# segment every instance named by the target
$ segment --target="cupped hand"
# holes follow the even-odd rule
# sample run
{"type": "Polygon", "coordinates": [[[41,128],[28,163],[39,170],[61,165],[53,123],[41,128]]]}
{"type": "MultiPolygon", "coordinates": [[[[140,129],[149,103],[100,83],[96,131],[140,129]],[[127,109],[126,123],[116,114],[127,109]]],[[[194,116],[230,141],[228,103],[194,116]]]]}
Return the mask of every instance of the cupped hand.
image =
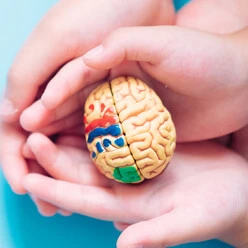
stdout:
{"type": "MultiPolygon", "coordinates": [[[[89,0],[79,0],[73,1],[65,0],[61,0],[47,13],[38,25],[20,51],[10,69],[6,91],[3,109],[4,111],[3,118],[7,121],[16,121],[23,109],[32,103],[37,95],[38,89],[46,84],[58,70],[66,63],[82,55],[94,46],[100,43],[106,35],[116,28],[124,26],[170,24],[174,23],[174,11],[172,1],[170,0],[163,1],[159,0],[137,0],[139,1],[99,0],[95,1],[89,0]]],[[[50,101],[45,103],[48,106],[53,105],[50,101]]]]}
{"type": "MultiPolygon", "coordinates": [[[[117,27],[135,25],[153,25],[170,23],[174,23],[174,12],[171,0],[162,1],[160,0],[118,1],[98,0],[93,4],[92,0],[77,1],[61,0],[49,11],[38,25],[20,51],[10,69],[4,98],[1,105],[1,143],[1,162],[4,173],[12,189],[17,193],[25,193],[21,183],[24,175],[28,173],[28,167],[26,162],[21,153],[22,145],[27,137],[28,133],[23,130],[19,124],[19,117],[23,110],[37,99],[39,99],[47,83],[60,68],[66,63],[82,55],[92,47],[100,43],[107,34],[117,27]]],[[[99,75],[93,70],[85,68],[84,72],[85,77],[83,80],[84,84],[94,81],[98,81],[99,75]]],[[[51,102],[46,102],[47,106],[53,105],[51,102]]],[[[100,78],[104,77],[100,72],[100,78]]]]}
{"type": "Polygon", "coordinates": [[[248,118],[248,112],[246,108],[248,95],[248,89],[247,85],[248,79],[247,67],[248,63],[248,54],[243,46],[238,39],[247,37],[248,29],[243,32],[228,36],[221,36],[178,27],[160,26],[158,27],[141,27],[121,28],[115,31],[103,41],[102,45],[98,46],[83,57],[86,65],[99,69],[111,69],[123,61],[127,60],[137,62],[142,70],[160,83],[153,83],[153,87],[158,93],[172,114],[177,129],[178,141],[192,141],[212,138],[233,132],[241,128],[247,124],[248,118]]]}
{"type": "MultiPolygon", "coordinates": [[[[248,96],[248,89],[247,85],[248,77],[247,69],[248,61],[248,55],[241,48],[237,38],[238,34],[227,36],[220,36],[189,29],[172,26],[159,26],[155,27],[141,27],[121,28],[115,31],[104,40],[102,44],[83,57],[84,62],[89,66],[104,72],[102,76],[108,75],[108,79],[122,73],[136,76],[138,74],[155,89],[171,113],[176,126],[178,142],[193,141],[218,137],[236,131],[247,124],[248,114],[246,108],[248,96]],[[120,69],[127,61],[131,61],[128,67],[124,69],[120,69]]],[[[78,75],[82,71],[78,65],[82,63],[82,58],[71,62],[54,77],[40,101],[44,98],[57,99],[56,108],[78,93],[78,89],[74,86],[80,78],[74,80],[69,87],[74,90],[65,91],[71,74],[78,75]],[[61,90],[58,94],[55,85],[60,84],[61,90]]],[[[24,127],[30,131],[37,131],[42,125],[32,126],[32,118],[24,112],[22,118],[24,127]]],[[[35,105],[25,111],[39,114],[35,105]]],[[[54,109],[45,111],[54,111],[54,109]]]]}
{"type": "Polygon", "coordinates": [[[37,174],[30,174],[25,177],[24,186],[29,192],[39,198],[65,210],[116,222],[118,226],[123,226],[127,227],[119,238],[118,247],[125,247],[136,244],[141,244],[145,247],[153,247],[170,246],[178,244],[215,238],[237,245],[237,240],[245,240],[248,226],[248,217],[246,209],[248,189],[247,185],[248,165],[246,161],[235,153],[214,142],[207,142],[178,145],[175,156],[166,170],[158,177],[137,185],[126,185],[107,179],[97,171],[86,152],[81,149],[69,146],[53,144],[47,137],[36,132],[29,137],[27,144],[38,162],[53,178],[48,177],[37,174]],[[46,156],[44,156],[44,149],[46,149],[46,156]]]}

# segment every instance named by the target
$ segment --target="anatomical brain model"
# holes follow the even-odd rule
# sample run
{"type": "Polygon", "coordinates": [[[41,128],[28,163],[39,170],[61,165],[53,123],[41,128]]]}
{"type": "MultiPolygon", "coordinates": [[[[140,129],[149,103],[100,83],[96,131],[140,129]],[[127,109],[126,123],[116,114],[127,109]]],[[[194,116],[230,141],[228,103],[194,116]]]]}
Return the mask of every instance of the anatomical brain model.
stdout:
{"type": "Polygon", "coordinates": [[[176,135],[174,126],[170,114],[163,105],[160,99],[153,90],[140,80],[132,77],[120,77],[109,82],[105,82],[92,91],[85,103],[85,113],[84,117],[86,141],[93,161],[101,173],[110,178],[125,183],[135,183],[140,182],[146,179],[150,179],[160,174],[169,162],[174,152],[176,135]]]}

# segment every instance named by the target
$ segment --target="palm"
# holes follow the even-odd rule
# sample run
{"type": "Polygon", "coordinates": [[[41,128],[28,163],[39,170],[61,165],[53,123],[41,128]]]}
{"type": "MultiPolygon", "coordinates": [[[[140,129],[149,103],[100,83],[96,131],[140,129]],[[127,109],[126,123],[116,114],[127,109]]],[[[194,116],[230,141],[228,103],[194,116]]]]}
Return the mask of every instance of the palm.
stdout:
{"type": "Polygon", "coordinates": [[[65,146],[56,147],[44,136],[35,134],[29,138],[32,149],[38,161],[55,179],[51,179],[38,175],[29,175],[26,179],[26,187],[33,193],[44,200],[68,210],[92,216],[98,218],[129,224],[179,212],[182,210],[192,217],[196,216],[197,220],[192,227],[197,228],[200,224],[198,232],[202,232],[203,238],[219,238],[223,231],[228,232],[238,219],[244,217],[245,213],[241,206],[245,206],[247,201],[245,195],[248,191],[246,184],[248,173],[248,166],[239,156],[225,148],[213,142],[179,145],[175,155],[169,166],[161,175],[156,178],[137,185],[126,185],[108,179],[99,173],[84,150],[65,146]],[[44,159],[43,155],[44,146],[50,151],[44,159]],[[228,218],[228,226],[224,225],[228,218]]]}

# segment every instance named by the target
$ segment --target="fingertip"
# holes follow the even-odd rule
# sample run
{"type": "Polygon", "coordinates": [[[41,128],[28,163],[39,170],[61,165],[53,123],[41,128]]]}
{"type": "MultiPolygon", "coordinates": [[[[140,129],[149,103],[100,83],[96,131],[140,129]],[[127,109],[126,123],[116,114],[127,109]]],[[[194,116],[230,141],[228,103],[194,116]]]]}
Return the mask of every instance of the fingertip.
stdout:
{"type": "Polygon", "coordinates": [[[40,202],[37,206],[38,211],[42,216],[47,217],[52,217],[57,214],[58,208],[50,204],[43,201],[42,200],[42,205],[40,202]]]}
{"type": "Polygon", "coordinates": [[[115,222],[113,223],[115,228],[119,231],[121,232],[125,230],[130,224],[119,222],[115,222]]]}
{"type": "Polygon", "coordinates": [[[31,173],[31,174],[26,175],[24,178],[22,183],[23,187],[26,191],[27,192],[32,192],[34,188],[34,187],[37,183],[39,178],[39,175],[35,173],[31,173]]]}
{"type": "Polygon", "coordinates": [[[48,114],[48,112],[41,103],[41,101],[39,100],[35,102],[30,106],[25,109],[20,116],[20,123],[21,127],[27,131],[33,132],[39,128],[43,123],[44,122],[43,118],[45,118],[44,115],[47,118],[50,118],[46,116],[48,114]]]}
{"type": "MultiPolygon", "coordinates": [[[[128,226],[119,237],[117,241],[117,247],[120,248],[131,247],[135,248],[144,247],[142,243],[137,240],[136,236],[137,228],[135,228],[141,224],[139,223],[128,226]]],[[[140,229],[140,232],[143,232],[143,229],[140,229]]]]}
{"type": "Polygon", "coordinates": [[[15,194],[22,195],[27,193],[27,191],[25,187],[24,188],[22,183],[23,177],[18,177],[17,179],[16,175],[12,175],[14,174],[10,175],[13,177],[10,178],[9,179],[7,175],[7,179],[9,183],[11,189],[15,194]]]}
{"type": "Polygon", "coordinates": [[[104,50],[103,45],[98,45],[100,46],[97,46],[85,53],[83,57],[84,61],[88,61],[89,62],[97,58],[101,55],[102,55],[102,54],[104,50]]]}
{"type": "Polygon", "coordinates": [[[20,117],[19,121],[20,119],[20,124],[23,129],[27,131],[32,131],[33,127],[31,122],[29,121],[34,119],[31,116],[31,112],[33,112],[28,109],[30,108],[28,108],[26,109],[21,113],[20,117]]]}
{"type": "Polygon", "coordinates": [[[60,102],[59,103],[57,96],[56,98],[56,93],[55,96],[53,92],[57,93],[57,86],[54,90],[52,86],[53,86],[53,79],[52,79],[47,86],[44,92],[41,97],[41,103],[44,108],[48,110],[51,110],[59,106],[60,102]]]}
{"type": "Polygon", "coordinates": [[[40,133],[36,132],[34,133],[33,133],[28,137],[26,142],[30,149],[32,149],[32,147],[37,146],[35,145],[40,143],[40,139],[41,141],[44,137],[45,136],[40,133]]]}
{"type": "Polygon", "coordinates": [[[35,158],[34,154],[31,149],[29,145],[26,143],[23,145],[22,152],[23,156],[27,159],[33,159],[35,158]]]}
{"type": "Polygon", "coordinates": [[[33,133],[28,137],[26,142],[27,146],[27,152],[29,152],[28,156],[29,155],[30,155],[34,157],[41,163],[40,158],[44,156],[44,151],[49,149],[49,153],[52,149],[51,144],[51,140],[41,133],[36,132],[34,133],[33,133]]]}
{"type": "Polygon", "coordinates": [[[104,70],[112,68],[114,65],[119,64],[122,60],[119,55],[119,49],[116,51],[115,47],[107,45],[103,47],[103,45],[100,45],[92,49],[83,55],[82,59],[86,66],[96,69],[102,69],[104,70]],[[111,49],[109,48],[110,46],[111,48],[111,49]]]}
{"type": "Polygon", "coordinates": [[[26,162],[24,158],[19,158],[14,154],[9,154],[1,161],[2,165],[2,169],[5,177],[12,191],[17,194],[21,195],[27,193],[26,189],[23,186],[22,182],[24,177],[28,174],[28,170],[26,162]]]}
{"type": "Polygon", "coordinates": [[[60,209],[56,212],[59,214],[66,217],[71,216],[73,213],[69,211],[61,209],[60,209]]]}
{"type": "Polygon", "coordinates": [[[5,176],[8,182],[10,187],[13,192],[19,195],[22,195],[27,193],[26,189],[23,186],[22,181],[24,177],[25,177],[28,172],[26,170],[19,172],[19,174],[18,174],[12,171],[4,171],[5,176]]]}
{"type": "Polygon", "coordinates": [[[16,194],[21,195],[23,195],[27,193],[27,191],[22,185],[18,184],[16,184],[12,183],[10,186],[12,191],[16,194]]]}
{"type": "Polygon", "coordinates": [[[37,208],[38,212],[44,217],[52,217],[56,215],[57,213],[57,207],[56,210],[46,210],[40,209],[38,206],[37,208]]]}
{"type": "Polygon", "coordinates": [[[47,217],[51,217],[55,215],[57,213],[58,209],[57,207],[45,201],[44,201],[36,196],[37,195],[31,194],[30,193],[30,197],[33,201],[36,206],[38,211],[42,216],[47,217]]]}

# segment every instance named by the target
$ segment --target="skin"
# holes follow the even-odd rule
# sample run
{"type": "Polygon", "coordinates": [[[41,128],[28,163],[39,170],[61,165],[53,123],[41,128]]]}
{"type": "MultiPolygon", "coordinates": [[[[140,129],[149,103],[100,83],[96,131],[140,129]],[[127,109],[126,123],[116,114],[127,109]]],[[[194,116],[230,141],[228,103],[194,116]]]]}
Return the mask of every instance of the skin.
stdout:
{"type": "MultiPolygon", "coordinates": [[[[128,204],[121,201],[124,196],[130,191],[129,186],[113,183],[98,186],[98,184],[83,182],[79,183],[61,176],[63,170],[61,167],[58,171],[52,171],[48,168],[52,164],[56,167],[56,161],[64,161],[64,158],[54,160],[46,163],[39,159],[38,150],[36,142],[39,144],[46,141],[41,141],[44,137],[36,135],[30,137],[28,144],[35,155],[36,160],[46,169],[49,169],[48,173],[58,180],[43,177],[36,175],[30,175],[26,177],[24,184],[28,190],[42,199],[56,205],[73,212],[77,212],[99,218],[114,221],[117,228],[123,229],[127,228],[120,237],[118,243],[118,247],[127,247],[127,245],[142,244],[146,247],[156,247],[169,246],[187,242],[199,241],[204,239],[217,238],[239,247],[245,247],[246,243],[247,220],[245,199],[247,198],[246,193],[243,189],[246,185],[241,185],[242,190],[240,188],[240,182],[244,181],[247,177],[239,166],[242,165],[242,168],[248,169],[246,160],[242,162],[235,157],[234,161],[229,157],[233,152],[214,143],[201,143],[203,150],[196,149],[200,144],[187,144],[178,147],[177,154],[186,149],[187,156],[182,158],[183,163],[179,160],[173,159],[172,167],[175,168],[182,164],[186,166],[189,174],[185,174],[182,168],[172,174],[175,178],[175,193],[173,193],[170,184],[165,182],[174,182],[171,178],[169,169],[159,177],[151,182],[145,183],[132,189],[134,196],[128,195],[128,200],[124,198],[128,204]],[[206,187],[198,187],[190,182],[190,187],[184,190],[180,200],[185,204],[177,205],[174,194],[180,192],[181,183],[185,186],[183,179],[174,175],[182,173],[187,179],[192,172],[192,182],[201,182],[206,187]],[[227,160],[222,163],[223,169],[218,177],[216,161],[220,161],[215,155],[222,156],[227,160]],[[234,172],[234,167],[236,172],[241,173],[244,179],[238,178],[236,182],[230,182],[227,178],[234,172]],[[179,223],[190,214],[195,217],[182,227],[182,231],[178,230],[179,223]],[[197,166],[200,167],[200,171],[190,171],[187,163],[192,165],[198,155],[197,166]],[[137,206],[144,206],[145,202],[152,202],[156,205],[141,211],[137,206]],[[40,192],[41,185],[49,185],[50,192],[40,192]],[[157,196],[157,200],[143,198],[142,192],[151,196],[157,196]],[[222,204],[228,207],[222,216],[216,209],[220,210],[222,204]],[[226,188],[226,180],[233,188],[238,187],[237,191],[232,191],[226,188]],[[167,223],[176,223],[177,235],[173,234],[173,227],[167,223]],[[150,192],[153,184],[159,187],[158,195],[156,195],[157,190],[150,192]],[[207,221],[211,217],[215,220],[211,227],[207,221]],[[164,194],[169,203],[158,201],[158,199],[163,199],[164,194]],[[214,184],[210,183],[212,187],[209,186],[209,177],[218,183],[214,184]],[[211,157],[214,160],[213,167],[209,167],[211,157]],[[229,198],[223,200],[225,189],[229,198]],[[232,207],[237,200],[240,208],[232,207]],[[104,201],[109,203],[102,212],[104,201]],[[233,169],[229,170],[229,162],[233,163],[233,169]],[[163,210],[154,211],[159,205],[163,210]],[[205,174],[206,171],[199,165],[202,165],[210,174],[205,174]],[[200,195],[206,200],[202,204],[200,195]],[[73,190],[75,198],[70,196],[73,190]],[[204,173],[204,177],[200,176],[203,169],[204,173]],[[217,197],[210,192],[217,192],[217,197]],[[149,210],[156,212],[149,215],[149,210]],[[226,149],[226,153],[222,153],[222,149],[226,149]],[[172,200],[170,200],[169,194],[172,194],[172,200]],[[207,196],[212,196],[211,202],[207,196]],[[163,192],[161,184],[165,186],[163,192]],[[186,194],[189,199],[184,199],[186,194]],[[141,234],[139,230],[145,230],[141,234]],[[165,230],[171,230],[167,234],[165,230]],[[206,225],[201,226],[205,221],[206,225]],[[73,184],[65,183],[69,181],[73,184]],[[239,190],[244,192],[239,194],[239,190]],[[135,202],[133,207],[131,202],[135,202]],[[229,219],[232,214],[233,219],[229,219]],[[158,227],[163,225],[163,229],[158,227]],[[226,177],[222,178],[225,173],[226,177]],[[78,203],[76,199],[80,199],[78,203]]],[[[160,53],[155,53],[148,50],[147,47],[153,47],[146,35],[146,40],[145,49],[135,40],[137,31],[141,34],[149,33],[151,37],[156,37],[156,32],[165,34],[167,27],[159,27],[157,28],[130,28],[120,29],[109,36],[103,43],[105,46],[102,51],[93,57],[89,55],[84,56],[85,62],[89,65],[97,65],[98,69],[102,64],[106,70],[109,66],[115,69],[109,75],[119,73],[120,67],[115,68],[114,66],[127,59],[132,60],[139,58],[139,60],[145,63],[138,65],[144,67],[147,62],[146,71],[150,68],[156,72],[161,71],[161,67],[166,67],[160,53]],[[116,41],[122,41],[121,46],[117,45],[116,41]],[[125,48],[124,52],[120,47],[125,48]],[[128,39],[124,39],[128,34],[128,39]],[[153,56],[149,56],[152,52],[153,56]],[[159,54],[157,58],[155,54],[159,54]],[[151,36],[151,31],[154,32],[151,36]]],[[[199,87],[195,87],[196,82],[188,81],[186,87],[178,81],[178,89],[183,91],[179,93],[187,95],[188,91],[195,97],[199,96],[203,98],[202,92],[206,93],[205,89],[209,87],[217,87],[212,79],[213,86],[208,84],[199,87]]],[[[221,47],[229,41],[233,45],[235,41],[239,39],[236,34],[228,39],[220,39],[221,47]]],[[[221,87],[219,94],[226,88],[226,84],[232,83],[232,79],[230,82],[226,81],[224,87],[221,87]]],[[[210,40],[219,41],[219,35],[217,40],[210,35],[210,40]]],[[[241,83],[242,92],[247,88],[241,83]]],[[[217,71],[213,78],[219,78],[217,71]]],[[[220,57],[222,60],[223,54],[230,50],[225,50],[220,57]]],[[[123,64],[129,68],[133,64],[123,64]]],[[[166,75],[162,74],[158,74],[162,79],[166,75]]],[[[241,101],[240,107],[244,106],[245,102],[241,101]]],[[[81,163],[67,163],[65,164],[78,164],[79,167],[81,163]]],[[[186,30],[179,28],[172,28],[175,30],[186,30]]],[[[48,148],[49,143],[42,146],[48,148]]],[[[87,178],[93,178],[89,173],[87,178]]],[[[202,33],[195,32],[195,36],[202,33]]],[[[183,79],[181,83],[186,83],[183,79]]],[[[231,91],[235,93],[235,88],[231,91]]],[[[160,46],[157,50],[161,51],[160,46]]],[[[170,83],[167,79],[166,84],[170,83]]],[[[209,36],[205,36],[207,40],[209,36]]],[[[215,48],[215,52],[219,50],[215,48]]],[[[80,171],[77,167],[76,171],[80,171]]],[[[45,148],[40,148],[41,151],[45,148]]]]}
{"type": "MultiPolygon", "coordinates": [[[[240,231],[240,228],[238,232],[238,233],[232,231],[232,235],[228,235],[229,238],[223,238],[222,236],[222,240],[235,244],[240,247],[244,247],[248,246],[245,243],[247,242],[243,233],[245,233],[245,231],[240,231]]],[[[237,137],[236,142],[233,143],[233,147],[235,146],[237,148],[233,148],[242,154],[246,154],[245,150],[247,146],[247,142],[245,138],[241,138],[243,142],[238,142],[241,141],[239,137],[247,137],[242,134],[244,134],[245,126],[242,130],[237,132],[232,136],[237,137]],[[237,147],[237,144],[241,144],[239,145],[237,147]]],[[[119,244],[123,245],[122,244],[123,241],[126,245],[125,241],[129,237],[133,238],[133,241],[137,241],[138,237],[134,237],[135,235],[130,235],[134,232],[131,226],[130,228],[126,230],[131,230],[128,234],[120,237],[119,244]]],[[[116,220],[110,219],[115,222],[115,226],[119,229],[123,230],[127,227],[128,227],[130,223],[126,223],[126,218],[123,223],[123,220],[116,220]]],[[[186,13],[185,9],[183,9],[184,11],[181,18],[180,19],[178,18],[178,25],[180,25],[179,20],[184,20],[185,25],[188,26],[192,25],[192,19],[188,20],[187,19],[185,13],[186,13]]],[[[118,74],[116,75],[123,73],[123,69],[117,68],[116,68],[113,74],[118,74]]],[[[203,237],[197,232],[196,231],[196,236],[199,240],[209,238],[207,237],[203,237]]],[[[139,238],[142,240],[139,242],[143,244],[147,242],[149,243],[149,241],[145,240],[145,236],[144,238],[143,236],[139,238]]],[[[153,240],[152,244],[149,244],[153,247],[156,247],[156,241],[160,244],[161,240],[159,242],[157,238],[157,240],[153,240]]],[[[147,222],[144,226],[143,224],[145,224],[141,222],[139,227],[143,230],[146,226],[147,222]]],[[[212,7],[216,7],[214,2],[209,1],[210,5],[210,10],[211,8],[212,7]]],[[[148,230],[152,229],[154,227],[153,225],[149,223],[149,225],[148,230]]],[[[231,24],[233,23],[231,22],[229,26],[230,28],[229,32],[234,28],[231,24]]],[[[166,226],[166,222],[160,222],[160,225],[166,226]]],[[[190,239],[188,240],[181,241],[182,243],[185,242],[190,241],[190,239]]],[[[235,222],[235,229],[237,228],[237,224],[235,222]]],[[[163,244],[166,244],[166,241],[162,241],[163,244]]],[[[218,230],[221,230],[220,227],[218,226],[218,230]]],[[[127,68],[128,64],[124,64],[127,68]]],[[[206,25],[205,27],[202,29],[206,29],[206,25]]],[[[56,174],[52,174],[55,176],[56,178],[56,174]]],[[[223,225],[219,225],[222,227],[223,229],[223,225]]],[[[138,229],[134,228],[134,230],[138,230],[138,229]]],[[[137,231],[136,231],[136,236],[137,234],[138,236],[137,231]]],[[[194,7],[195,6],[191,4],[191,6],[193,6],[194,7]]],[[[193,22],[194,24],[198,22],[193,22]]],[[[59,203],[60,205],[61,207],[61,203],[59,203]]],[[[213,230],[217,230],[215,229],[213,228],[213,230]]],[[[207,231],[205,230],[206,231],[205,236],[207,232],[207,231]]],[[[246,228],[242,229],[245,230],[246,228]]],[[[197,230],[196,228],[194,231],[197,230]]],[[[180,12],[179,15],[181,14],[180,12]]],[[[125,72],[125,67],[124,70],[125,72]]],[[[141,75],[136,75],[139,76],[141,75]]],[[[64,77],[59,77],[62,78],[64,77]]],[[[123,63],[122,66],[123,67],[123,63]]]]}
{"type": "Polygon", "coordinates": [[[45,136],[39,133],[34,133],[29,137],[27,144],[32,152],[35,159],[53,178],[34,173],[26,176],[24,182],[24,186],[27,190],[41,199],[60,207],[70,212],[75,212],[105,220],[115,221],[117,227],[126,228],[121,235],[117,244],[117,248],[140,244],[146,247],[160,247],[169,246],[208,239],[217,238],[239,247],[244,247],[247,240],[248,216],[246,207],[248,190],[247,182],[248,170],[248,165],[246,160],[234,152],[215,142],[188,143],[178,146],[172,161],[164,173],[154,179],[134,186],[122,184],[106,178],[99,173],[84,150],[74,147],[54,144],[45,136]],[[48,151],[44,157],[43,154],[44,148],[48,151]]]}
{"type": "Polygon", "coordinates": [[[195,0],[191,1],[180,10],[177,14],[176,25],[186,27],[197,29],[203,31],[219,34],[226,34],[230,33],[235,32],[246,27],[248,22],[248,17],[246,9],[247,4],[247,0],[240,0],[236,1],[230,0],[211,0],[207,1],[201,0],[195,0]]]}
{"type": "MultiPolygon", "coordinates": [[[[22,156],[21,151],[21,144],[24,144],[25,140],[26,137],[27,137],[25,132],[22,129],[22,134],[26,136],[25,137],[22,139],[19,138],[21,132],[18,132],[21,130],[14,125],[12,125],[13,128],[8,127],[3,131],[8,130],[10,131],[8,133],[4,132],[4,133],[9,134],[9,137],[13,137],[11,144],[9,141],[9,152],[12,151],[12,158],[14,154],[14,156],[16,160],[13,162],[18,162],[19,164],[17,165],[20,165],[21,160],[17,160],[17,158],[22,156]],[[11,150],[11,147],[15,144],[16,149],[11,150]],[[16,139],[19,139],[19,143],[17,142],[13,142],[14,140],[14,136],[16,141],[16,139]],[[15,154],[13,151],[15,150],[15,154]],[[19,152],[16,152],[17,151],[19,152]]],[[[67,137],[65,137],[67,142],[72,146],[76,144],[78,142],[73,142],[76,140],[75,137],[69,136],[67,137]]],[[[58,123],[59,120],[63,120],[60,118],[59,117],[57,121],[56,118],[55,116],[56,123],[57,122],[57,126],[54,130],[54,132],[56,132],[55,130],[59,131],[61,127],[58,126],[60,126],[58,123]]],[[[120,68],[116,68],[113,74],[116,73],[116,74],[124,72],[126,70],[120,71],[123,70],[119,67],[120,68]]],[[[51,104],[50,107],[48,103],[46,106],[46,99],[45,101],[43,97],[43,108],[44,106],[48,109],[51,108],[51,104]]],[[[9,115],[4,119],[8,119],[10,122],[12,118],[14,119],[15,118],[10,115],[9,115]]],[[[20,111],[15,111],[16,108],[14,108],[14,113],[12,116],[14,115],[18,115],[17,116],[19,115],[15,113],[20,113],[20,111]]],[[[52,133],[53,133],[52,129],[51,128],[49,132],[46,129],[47,133],[52,133]]],[[[13,92],[15,91],[15,87],[18,88],[16,85],[14,88],[13,86],[13,92]]],[[[31,94],[31,99],[33,95],[34,97],[35,95],[36,94],[31,94]]],[[[24,121],[25,122],[25,118],[23,116],[23,123],[24,121]]],[[[38,93],[37,98],[39,98],[40,94],[39,95],[38,93]]],[[[13,161],[9,159],[8,162],[9,162],[13,161]]],[[[26,99],[24,96],[24,101],[26,101],[26,99]]],[[[18,85],[20,85],[19,88],[21,88],[21,84],[18,85]]],[[[24,127],[26,125],[25,123],[24,122],[24,127]]],[[[42,128],[45,128],[45,126],[43,122],[44,127],[42,128]]],[[[64,117],[67,115],[65,114],[64,116],[62,115],[64,117]]],[[[61,121],[61,125],[62,123],[64,121],[61,121]]],[[[85,66],[83,63],[83,67],[85,66]]],[[[90,79],[89,82],[87,83],[90,83],[90,79]]],[[[30,150],[28,147],[27,150],[28,148],[30,152],[30,150]]],[[[128,68],[128,66],[125,67],[128,68]]],[[[32,100],[29,101],[32,102],[32,100]]],[[[70,130],[69,134],[71,132],[70,130]]],[[[64,138],[62,137],[61,137],[62,139],[64,138]]],[[[35,164],[38,165],[38,163],[35,164]]],[[[125,226],[125,224],[122,225],[125,226]]],[[[63,98],[62,101],[64,100],[63,98]]],[[[58,109],[57,111],[59,112],[58,109]]],[[[76,129],[75,127],[74,130],[76,129]]],[[[121,224],[116,224],[119,225],[121,224]]],[[[139,76],[138,74],[137,76],[139,76]]],[[[92,81],[94,81],[93,79],[92,81]]],[[[85,84],[87,84],[86,82],[85,84]]],[[[62,110],[61,112],[63,112],[62,110]]],[[[6,137],[8,137],[7,135],[6,137]]],[[[6,154],[5,152],[4,154],[6,154]]],[[[32,42],[31,43],[32,45],[32,42]]],[[[87,68],[86,69],[87,71],[87,68]]],[[[25,79],[26,81],[26,78],[25,79]]],[[[18,83],[18,80],[17,81],[18,83]]],[[[21,107],[21,104],[20,105],[21,107]]],[[[54,105],[53,106],[54,108],[54,105]]],[[[7,140],[6,141],[7,143],[7,140]]],[[[6,163],[7,165],[7,162],[6,163]]]]}
{"type": "MultiPolygon", "coordinates": [[[[79,0],[73,1],[65,0],[61,0],[52,8],[40,22],[18,54],[9,71],[8,80],[5,97],[2,101],[1,110],[1,119],[0,123],[1,143],[0,157],[3,171],[13,191],[19,194],[27,193],[22,185],[23,178],[29,171],[28,165],[22,154],[22,148],[29,134],[20,126],[19,117],[23,110],[39,98],[47,83],[59,69],[67,62],[75,59],[82,55],[95,45],[99,44],[106,35],[116,28],[123,26],[144,25],[170,24],[174,22],[175,15],[171,1],[152,0],[132,1],[106,0],[96,1],[97,4],[92,4],[92,0],[79,0]],[[94,13],[98,13],[97,17],[94,13]]],[[[94,70],[84,66],[83,73],[83,82],[78,80],[78,83],[88,84],[99,80],[106,75],[104,71],[97,75],[94,70]]],[[[47,107],[52,103],[47,102],[47,107]]]]}
{"type": "Polygon", "coordinates": [[[177,130],[178,141],[181,142],[207,139],[221,136],[225,134],[233,132],[247,125],[248,113],[246,109],[248,94],[247,82],[248,78],[247,68],[248,64],[248,58],[241,55],[243,49],[237,40],[247,36],[248,29],[241,33],[236,33],[227,37],[218,36],[182,28],[161,26],[159,27],[137,27],[119,29],[115,31],[103,41],[102,45],[97,47],[97,50],[102,49],[99,53],[95,54],[96,49],[90,52],[83,57],[85,63],[89,66],[99,69],[104,69],[113,68],[125,60],[135,61],[141,69],[153,79],[152,86],[158,93],[172,114],[177,130]],[[188,43],[193,47],[197,47],[197,49],[188,49],[188,43]],[[234,117],[230,121],[230,114],[234,117]],[[192,125],[195,131],[192,133],[192,125]]]}
{"type": "MultiPolygon", "coordinates": [[[[40,131],[45,127],[68,115],[68,111],[64,111],[63,103],[67,110],[71,107],[71,112],[81,108],[84,98],[77,98],[82,99],[79,104],[75,104],[73,100],[78,90],[71,81],[70,91],[61,90],[59,94],[57,90],[59,83],[61,89],[65,88],[70,77],[74,75],[76,85],[80,78],[75,78],[81,70],[82,59],[87,66],[97,69],[96,73],[107,72],[108,79],[121,75],[127,74],[139,77],[150,84],[155,90],[171,113],[177,129],[177,142],[185,142],[203,140],[219,137],[240,129],[247,124],[248,114],[246,107],[248,96],[247,82],[248,78],[247,68],[248,64],[248,55],[243,51],[243,47],[240,41],[247,37],[248,29],[229,35],[217,35],[185,28],[168,26],[159,26],[155,27],[135,27],[121,28],[114,31],[104,40],[102,44],[75,61],[70,62],[54,77],[46,91],[40,99],[22,113],[21,120],[22,126],[29,131],[40,131]],[[49,98],[47,94],[57,101],[56,109],[48,109],[44,107],[43,100],[49,98]],[[198,49],[187,49],[189,44],[198,49]],[[194,132],[191,131],[194,126],[194,132]]],[[[83,83],[81,86],[83,91],[83,83]]]]}
{"type": "MultiPolygon", "coordinates": [[[[231,0],[212,0],[206,1],[202,0],[190,1],[187,5],[186,5],[178,12],[176,20],[176,25],[179,26],[192,28],[208,32],[220,34],[229,34],[245,28],[248,24],[248,17],[245,6],[246,6],[247,2],[246,0],[233,1],[231,0]]],[[[248,125],[247,125],[231,135],[231,147],[237,152],[247,159],[248,149],[248,136],[247,132],[248,128],[248,125]]],[[[224,138],[224,140],[230,140],[230,136],[229,138],[224,138]]]]}

